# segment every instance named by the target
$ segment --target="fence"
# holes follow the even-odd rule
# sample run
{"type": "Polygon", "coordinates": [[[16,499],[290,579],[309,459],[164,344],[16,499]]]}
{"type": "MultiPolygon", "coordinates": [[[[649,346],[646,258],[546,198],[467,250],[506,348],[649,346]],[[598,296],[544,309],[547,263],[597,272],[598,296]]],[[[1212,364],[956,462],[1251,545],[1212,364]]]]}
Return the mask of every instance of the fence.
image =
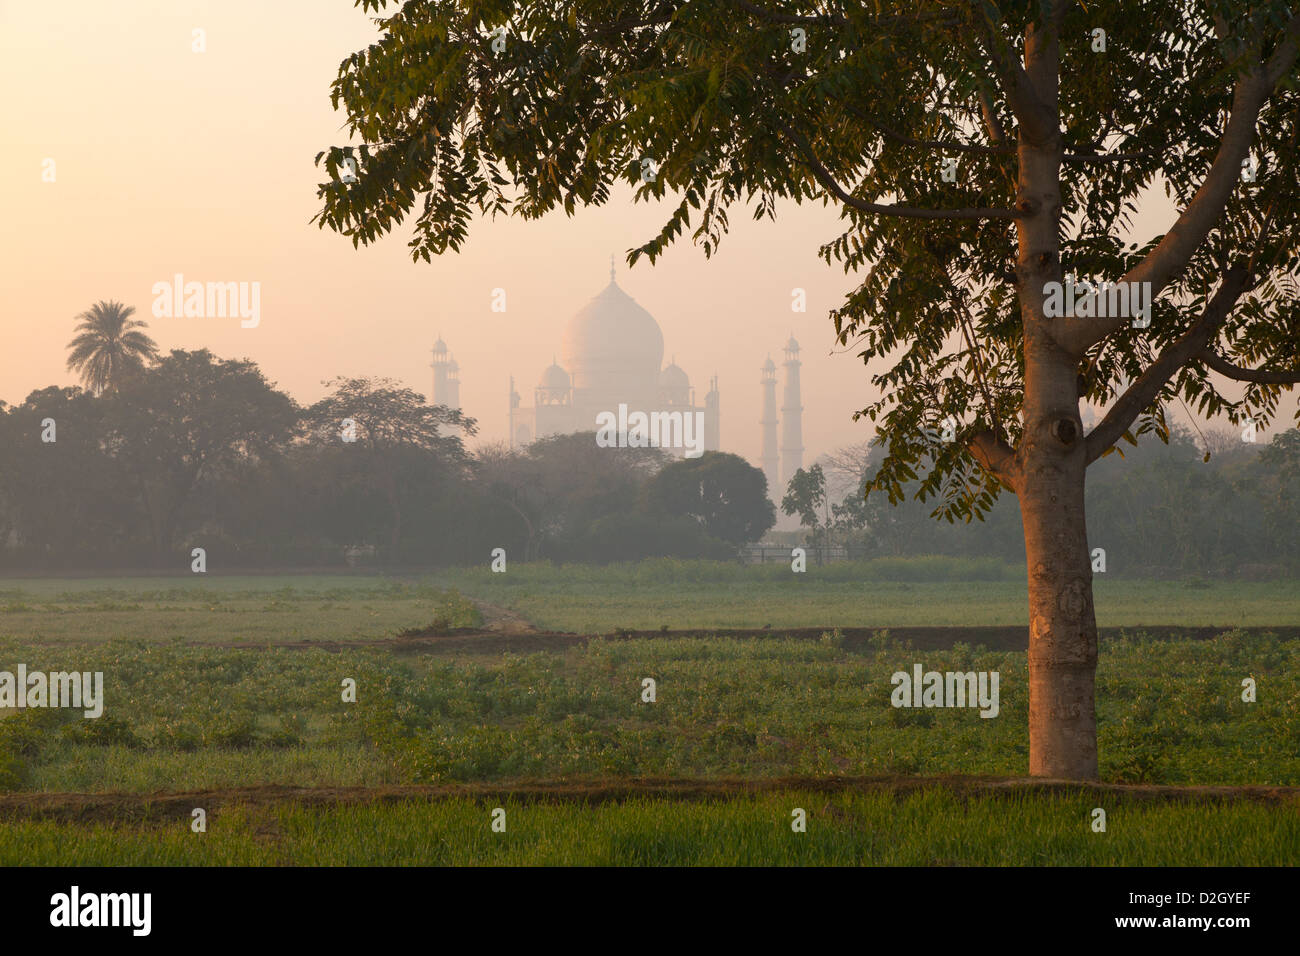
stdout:
{"type": "MultiPolygon", "coordinates": [[[[807,562],[812,565],[819,565],[839,561],[867,559],[872,556],[867,548],[855,546],[824,547],[801,545],[806,554],[807,562]]],[[[792,559],[792,547],[748,545],[740,552],[746,564],[777,562],[789,563],[792,559]]]]}

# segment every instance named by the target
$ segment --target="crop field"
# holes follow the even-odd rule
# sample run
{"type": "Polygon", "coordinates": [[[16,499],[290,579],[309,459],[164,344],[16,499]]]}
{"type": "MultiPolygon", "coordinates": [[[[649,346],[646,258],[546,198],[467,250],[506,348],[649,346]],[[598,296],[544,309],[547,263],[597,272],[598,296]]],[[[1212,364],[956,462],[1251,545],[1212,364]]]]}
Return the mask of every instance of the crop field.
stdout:
{"type": "Polygon", "coordinates": [[[1106,581],[1097,587],[1103,638],[1097,688],[1103,788],[1028,788],[1026,653],[1012,645],[957,640],[914,646],[906,628],[960,623],[1012,628],[1024,622],[1023,585],[1000,571],[966,567],[989,580],[896,580],[934,569],[875,567],[875,580],[843,580],[841,566],[793,585],[773,569],[650,562],[603,569],[513,568],[505,575],[460,571],[405,577],[318,575],[184,578],[12,579],[0,583],[0,670],[103,672],[103,717],[87,720],[78,709],[0,709],[0,864],[22,863],[819,863],[1284,864],[1300,858],[1300,599],[1292,583],[1106,581]],[[968,708],[891,707],[892,674],[923,670],[1000,673],[996,717],[968,708]],[[1197,639],[1169,639],[1146,631],[1147,626],[1222,627],[1197,639]],[[211,809],[207,833],[190,831],[191,808],[211,809]],[[1110,815],[1106,833],[1092,832],[1087,815],[1100,806],[1110,815]],[[500,806],[510,821],[503,834],[489,828],[489,812],[500,806]],[[807,811],[806,833],[790,829],[795,807],[807,811]],[[1255,681],[1257,701],[1241,700],[1245,678],[1255,681]],[[1221,836],[1187,846],[1189,832],[1221,836]],[[723,628],[755,629],[741,636],[709,632],[723,628]],[[997,793],[964,785],[992,780],[997,793]]]}

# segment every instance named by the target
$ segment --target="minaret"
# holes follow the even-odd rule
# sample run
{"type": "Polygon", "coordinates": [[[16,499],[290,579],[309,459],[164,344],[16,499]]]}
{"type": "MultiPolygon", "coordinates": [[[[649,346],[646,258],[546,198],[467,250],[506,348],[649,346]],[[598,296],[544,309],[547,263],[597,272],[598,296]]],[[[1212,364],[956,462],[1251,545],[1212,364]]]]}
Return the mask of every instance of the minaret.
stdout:
{"type": "Polygon", "coordinates": [[[449,403],[449,377],[451,361],[446,344],[439,335],[432,351],[433,386],[432,399],[432,404],[453,407],[449,403]]]}
{"type": "Polygon", "coordinates": [[[802,436],[801,421],[803,409],[801,403],[799,346],[792,334],[784,349],[785,357],[784,366],[786,373],[781,413],[782,423],[782,479],[786,484],[802,466],[802,436]]]}
{"type": "Polygon", "coordinates": [[[704,435],[704,449],[711,451],[720,451],[720,395],[716,373],[710,380],[710,388],[705,398],[704,435]]]}
{"type": "Polygon", "coordinates": [[[444,404],[455,411],[461,408],[459,393],[459,366],[455,360],[451,359],[448,364],[447,371],[447,390],[446,394],[447,400],[444,404]]]}
{"type": "Polygon", "coordinates": [[[513,376],[509,376],[509,410],[508,414],[509,446],[512,450],[516,445],[516,415],[520,402],[521,397],[516,390],[513,376]]]}
{"type": "Polygon", "coordinates": [[[769,498],[779,504],[784,495],[783,490],[779,483],[779,460],[777,448],[776,366],[769,355],[761,371],[761,383],[763,394],[762,441],[761,463],[762,469],[767,479],[769,498]]]}

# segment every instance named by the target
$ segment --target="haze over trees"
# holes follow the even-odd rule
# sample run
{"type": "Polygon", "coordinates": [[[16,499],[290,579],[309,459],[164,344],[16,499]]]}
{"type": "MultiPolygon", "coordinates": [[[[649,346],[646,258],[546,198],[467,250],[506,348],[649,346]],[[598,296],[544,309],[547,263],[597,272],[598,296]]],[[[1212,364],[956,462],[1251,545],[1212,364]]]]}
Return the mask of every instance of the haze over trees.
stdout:
{"type": "MultiPolygon", "coordinates": [[[[1090,547],[1105,551],[1107,575],[1113,578],[1184,578],[1192,582],[1212,577],[1277,578],[1300,573],[1297,547],[1300,513],[1293,493],[1300,470],[1300,431],[1292,429],[1275,436],[1271,443],[1246,444],[1235,431],[1215,430],[1197,436],[1182,426],[1172,426],[1167,442],[1151,441],[1099,461],[1090,471],[1086,494],[1090,547]]],[[[850,489],[830,505],[833,544],[847,546],[855,555],[899,557],[929,555],[995,559],[1010,563],[1024,562],[1023,524],[1015,499],[999,498],[981,523],[934,521],[934,502],[916,500],[914,481],[897,504],[850,489]]],[[[855,445],[825,457],[841,461],[846,474],[855,473],[857,490],[873,479],[885,456],[884,448],[855,445]]]]}
{"type": "Polygon", "coordinates": [[[773,216],[780,201],[833,201],[842,211],[846,229],[820,252],[862,280],[830,317],[840,344],[892,364],[871,379],[882,397],[862,411],[878,425],[888,453],[869,490],[897,500],[913,477],[950,517],[981,518],[1007,490],[1019,500],[1029,572],[1030,773],[1086,780],[1097,776],[1094,693],[1097,639],[1085,511],[1085,470],[1121,440],[1166,429],[1165,405],[1180,398],[1204,414],[1270,420],[1282,387],[1297,382],[1296,229],[1300,211],[1300,100],[1296,85],[1300,17],[1284,2],[1152,2],[1140,8],[1049,0],[994,3],[659,0],[467,5],[422,0],[357,0],[364,10],[386,10],[377,41],[343,61],[331,94],[357,144],[325,150],[318,222],[359,244],[374,242],[410,218],[414,259],[459,249],[476,214],[507,212],[530,218],[609,201],[619,181],[673,209],[660,232],[628,255],[654,259],[687,230],[709,255],[723,238],[731,205],[751,202],[755,216],[773,216]],[[1153,304],[1144,327],[1087,295],[1073,314],[1046,307],[1069,273],[1097,283],[1123,283],[1153,304]],[[1180,211],[1164,233],[1137,245],[1128,237],[1136,206],[1155,182],[1164,185],[1180,211]],[[1078,409],[1081,398],[1111,405],[1105,418],[1085,436],[1078,409]],[[956,439],[936,446],[930,436],[952,420],[956,439]],[[345,184],[338,173],[345,162],[359,167],[345,184]]]}
{"type": "Polygon", "coordinates": [[[19,406],[0,405],[0,443],[12,453],[0,457],[0,565],[25,568],[188,567],[190,548],[204,547],[213,568],[338,565],[355,554],[382,565],[481,564],[499,546],[516,560],[613,561],[658,556],[735,558],[738,545],[761,537],[772,521],[763,473],[732,454],[678,462],[657,448],[600,449],[592,432],[546,437],[518,449],[492,444],[471,453],[464,442],[478,431],[474,420],[391,380],[341,377],[329,381],[327,396],[305,409],[267,380],[253,361],[220,359],[206,351],[174,350],[142,360],[98,391],[53,387],[34,391],[19,406]]]}

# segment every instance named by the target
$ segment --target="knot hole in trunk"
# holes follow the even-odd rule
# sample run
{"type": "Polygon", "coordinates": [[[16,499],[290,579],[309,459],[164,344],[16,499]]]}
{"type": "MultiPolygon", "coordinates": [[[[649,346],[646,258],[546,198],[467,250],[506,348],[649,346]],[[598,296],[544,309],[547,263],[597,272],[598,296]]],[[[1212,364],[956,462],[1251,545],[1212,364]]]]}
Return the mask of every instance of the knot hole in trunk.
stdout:
{"type": "Polygon", "coordinates": [[[1053,436],[1065,446],[1070,446],[1078,439],[1080,431],[1078,423],[1068,418],[1060,418],[1054,422],[1051,429],[1053,436]]]}

